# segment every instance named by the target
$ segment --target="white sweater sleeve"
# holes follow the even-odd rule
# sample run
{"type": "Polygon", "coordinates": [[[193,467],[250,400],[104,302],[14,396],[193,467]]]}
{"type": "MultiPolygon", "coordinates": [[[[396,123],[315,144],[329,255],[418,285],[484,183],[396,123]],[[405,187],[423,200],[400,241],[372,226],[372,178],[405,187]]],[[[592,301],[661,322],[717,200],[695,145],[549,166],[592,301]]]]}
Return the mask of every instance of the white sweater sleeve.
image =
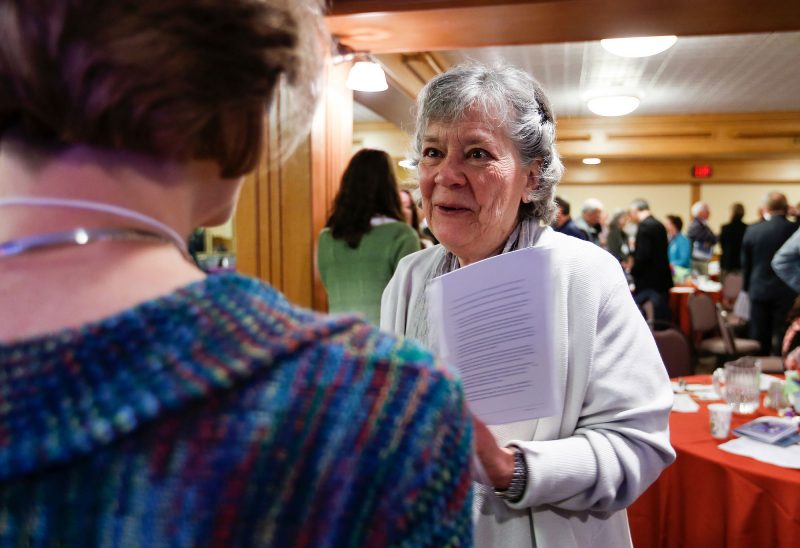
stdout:
{"type": "Polygon", "coordinates": [[[649,329],[635,305],[626,284],[619,282],[613,285],[604,304],[600,306],[593,340],[587,381],[583,387],[568,386],[568,398],[579,399],[580,413],[571,436],[549,441],[511,441],[524,450],[529,470],[528,486],[522,500],[510,506],[516,508],[549,505],[567,510],[611,512],[628,506],[656,479],[662,470],[674,460],[675,454],[669,442],[668,420],[673,400],[669,379],[649,329]],[[575,390],[583,390],[583,394],[575,394],[575,390]]]}
{"type": "Polygon", "coordinates": [[[774,256],[771,263],[772,268],[779,277],[796,292],[800,292],[800,228],[794,232],[794,233],[783,245],[774,256]]]}

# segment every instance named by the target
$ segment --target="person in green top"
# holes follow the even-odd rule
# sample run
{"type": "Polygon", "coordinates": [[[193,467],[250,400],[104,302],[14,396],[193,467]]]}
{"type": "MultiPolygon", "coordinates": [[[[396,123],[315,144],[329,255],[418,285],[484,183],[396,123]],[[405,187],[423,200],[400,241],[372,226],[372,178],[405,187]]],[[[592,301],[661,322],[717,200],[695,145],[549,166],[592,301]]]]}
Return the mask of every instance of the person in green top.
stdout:
{"type": "Polygon", "coordinates": [[[335,199],[332,213],[319,237],[317,256],[318,269],[328,295],[329,313],[362,313],[369,322],[378,325],[380,317],[380,305],[382,293],[402,257],[421,249],[419,236],[404,220],[398,187],[390,156],[384,150],[362,149],[354,155],[343,175],[339,191],[335,199]]]}

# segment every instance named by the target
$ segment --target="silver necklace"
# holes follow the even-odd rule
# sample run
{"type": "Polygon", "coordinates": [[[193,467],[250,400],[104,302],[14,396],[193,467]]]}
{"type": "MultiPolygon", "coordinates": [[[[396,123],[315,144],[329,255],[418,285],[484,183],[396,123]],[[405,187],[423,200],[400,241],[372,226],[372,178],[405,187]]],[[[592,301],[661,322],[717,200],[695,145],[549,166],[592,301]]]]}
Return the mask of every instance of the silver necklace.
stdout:
{"type": "Polygon", "coordinates": [[[147,241],[161,243],[172,243],[171,239],[152,231],[134,228],[76,228],[72,230],[32,235],[0,243],[0,258],[9,257],[40,249],[72,245],[80,246],[99,241],[147,241]]]}
{"type": "Polygon", "coordinates": [[[13,206],[58,207],[97,211],[135,220],[151,227],[154,230],[148,230],[133,228],[87,228],[79,227],[71,230],[27,236],[6,242],[0,244],[0,258],[12,256],[37,249],[69,245],[82,245],[97,241],[145,241],[171,243],[177,247],[185,259],[194,265],[193,260],[187,249],[186,243],[176,231],[167,225],[151,217],[130,209],[100,202],[62,198],[21,196],[0,199],[0,207],[13,206]]]}

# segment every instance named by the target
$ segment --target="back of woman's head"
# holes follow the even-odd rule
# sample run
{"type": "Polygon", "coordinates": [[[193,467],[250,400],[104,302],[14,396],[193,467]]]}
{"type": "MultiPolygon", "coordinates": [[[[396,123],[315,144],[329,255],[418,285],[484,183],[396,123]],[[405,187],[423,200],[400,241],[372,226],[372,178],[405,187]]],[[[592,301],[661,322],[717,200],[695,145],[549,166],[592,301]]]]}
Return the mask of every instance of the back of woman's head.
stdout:
{"type": "Polygon", "coordinates": [[[234,177],[252,170],[258,159],[262,144],[264,114],[281,76],[293,87],[291,119],[299,137],[310,119],[317,88],[314,84],[321,64],[321,25],[319,0],[8,0],[3,2],[0,24],[0,132],[12,132],[49,146],[83,145],[142,153],[169,160],[203,159],[218,162],[223,176],[234,177]]]}
{"type": "Polygon", "coordinates": [[[345,240],[352,249],[358,247],[361,237],[370,230],[372,217],[385,216],[402,221],[404,220],[396,178],[393,170],[391,157],[384,151],[372,149],[362,149],[352,157],[342,177],[340,188],[334,202],[333,211],[327,223],[334,238],[345,240]]]}
{"type": "Polygon", "coordinates": [[[489,67],[474,62],[457,66],[434,78],[423,88],[417,100],[416,130],[413,144],[416,161],[420,159],[422,143],[428,125],[433,122],[455,123],[471,112],[476,112],[485,117],[486,122],[502,127],[515,146],[521,162],[526,167],[536,160],[541,160],[542,164],[539,179],[532,202],[520,205],[520,217],[536,217],[549,224],[554,216],[555,208],[554,196],[556,187],[563,173],[563,165],[555,148],[556,132],[555,118],[548,99],[538,82],[525,72],[512,67],[489,67]]]}

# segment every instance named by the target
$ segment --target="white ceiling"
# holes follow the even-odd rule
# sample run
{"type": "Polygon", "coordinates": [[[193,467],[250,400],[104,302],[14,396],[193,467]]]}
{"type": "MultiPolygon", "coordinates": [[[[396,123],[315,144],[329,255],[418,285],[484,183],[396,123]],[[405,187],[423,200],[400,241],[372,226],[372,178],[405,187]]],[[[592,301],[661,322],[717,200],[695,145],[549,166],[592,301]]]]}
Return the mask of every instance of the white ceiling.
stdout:
{"type": "Polygon", "coordinates": [[[593,116],[585,106],[586,98],[614,90],[639,96],[642,102],[635,115],[784,111],[800,111],[800,32],[749,34],[694,37],[680,37],[677,43],[665,52],[649,58],[623,58],[604,51],[599,41],[485,48],[438,52],[438,56],[450,65],[471,59],[486,63],[507,63],[524,69],[538,79],[548,93],[557,117],[593,116]]]}

